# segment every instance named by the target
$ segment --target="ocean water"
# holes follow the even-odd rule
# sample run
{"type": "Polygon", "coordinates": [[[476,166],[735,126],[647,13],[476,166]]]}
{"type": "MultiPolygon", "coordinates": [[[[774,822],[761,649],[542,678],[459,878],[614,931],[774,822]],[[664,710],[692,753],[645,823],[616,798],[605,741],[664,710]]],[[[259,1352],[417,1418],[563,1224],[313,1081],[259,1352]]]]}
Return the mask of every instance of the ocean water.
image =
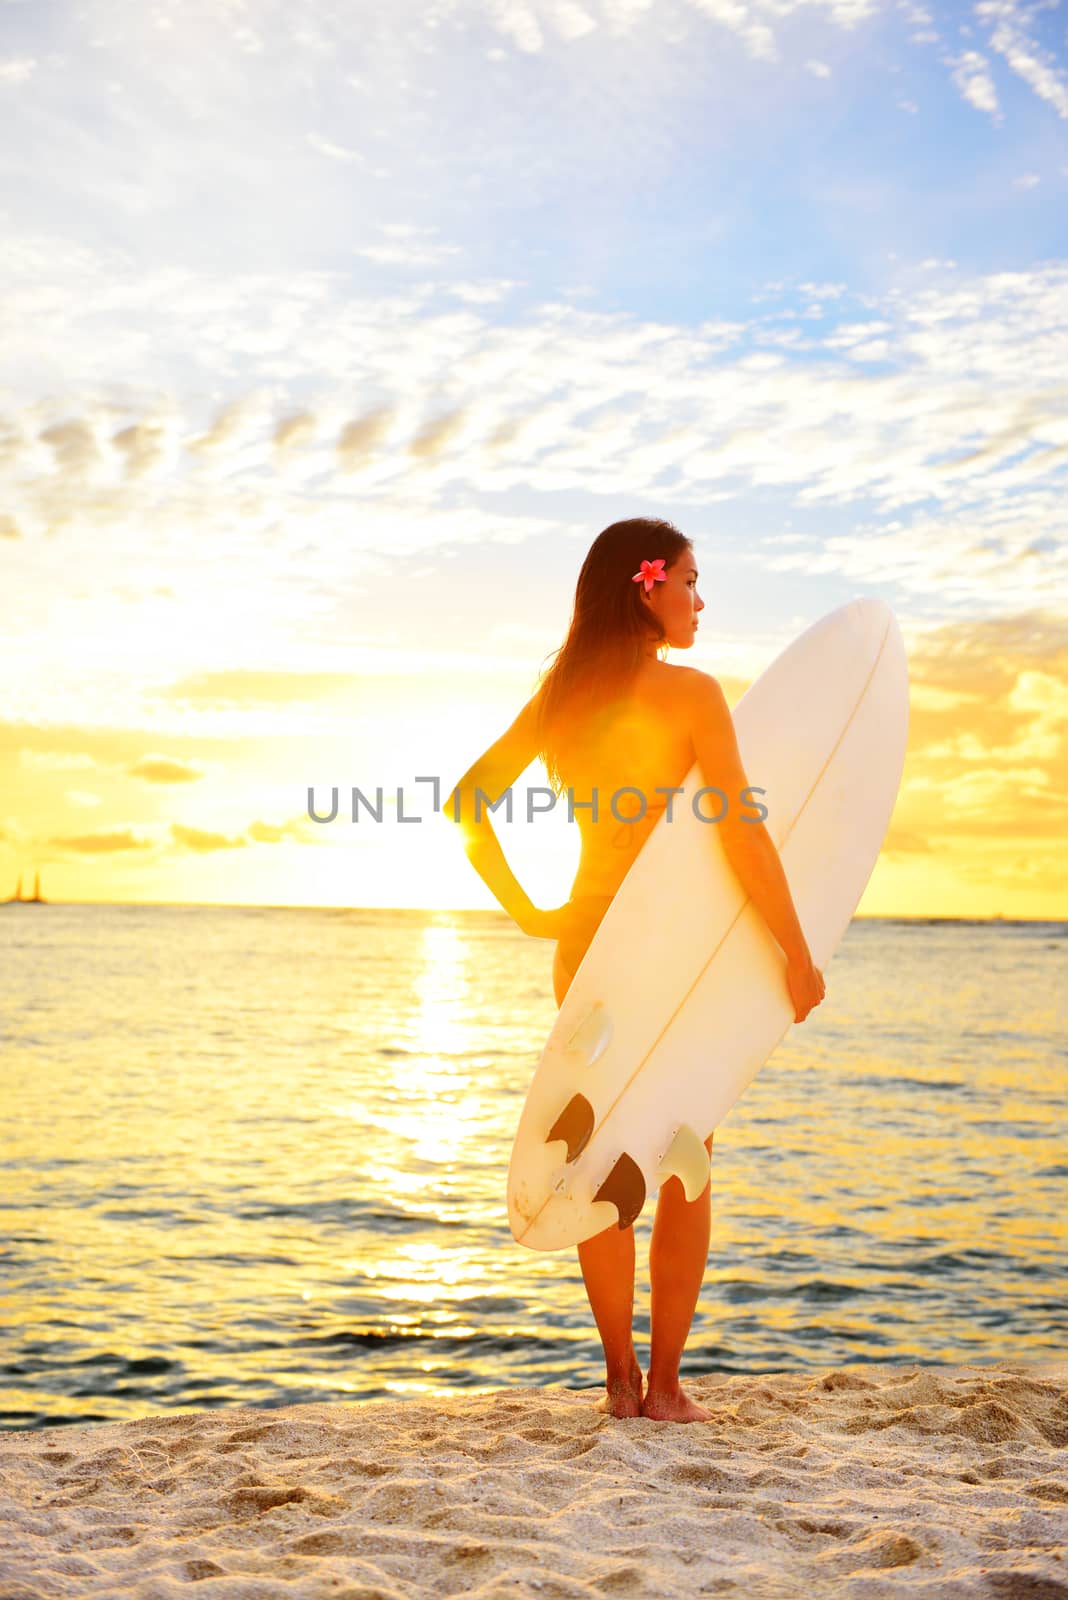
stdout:
{"type": "MultiPolygon", "coordinates": [[[[503,1194],[510,1147],[526,1086],[554,1017],[550,943],[526,938],[500,913],[53,905],[0,911],[1,1278],[0,1427],[15,1429],[223,1406],[338,1401],[519,1385],[603,1383],[602,1357],[575,1250],[541,1255],[513,1243],[503,1194]]],[[[1065,1115],[1068,924],[856,920],[827,969],[827,1001],[783,1043],[717,1133],[712,1165],[712,1247],[682,1373],[772,1371],[870,1361],[989,1362],[1061,1355],[1068,1326],[1065,1115]]],[[[640,1360],[647,1354],[651,1199],[637,1224],[635,1327],[640,1360]]]]}

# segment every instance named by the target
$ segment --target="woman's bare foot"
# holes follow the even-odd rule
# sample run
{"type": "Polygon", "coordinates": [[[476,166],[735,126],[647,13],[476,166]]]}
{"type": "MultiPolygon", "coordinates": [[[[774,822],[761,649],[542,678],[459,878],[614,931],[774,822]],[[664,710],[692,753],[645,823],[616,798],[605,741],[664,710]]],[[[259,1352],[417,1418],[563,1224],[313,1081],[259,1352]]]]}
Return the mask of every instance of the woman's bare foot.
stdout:
{"type": "Polygon", "coordinates": [[[691,1400],[677,1384],[673,1390],[649,1389],[641,1406],[640,1414],[648,1419],[687,1422],[711,1420],[712,1413],[691,1400]]]}
{"type": "Polygon", "coordinates": [[[606,1385],[607,1395],[594,1407],[598,1411],[618,1418],[635,1417],[642,1415],[643,1383],[642,1373],[635,1357],[628,1377],[609,1380],[606,1385]]]}

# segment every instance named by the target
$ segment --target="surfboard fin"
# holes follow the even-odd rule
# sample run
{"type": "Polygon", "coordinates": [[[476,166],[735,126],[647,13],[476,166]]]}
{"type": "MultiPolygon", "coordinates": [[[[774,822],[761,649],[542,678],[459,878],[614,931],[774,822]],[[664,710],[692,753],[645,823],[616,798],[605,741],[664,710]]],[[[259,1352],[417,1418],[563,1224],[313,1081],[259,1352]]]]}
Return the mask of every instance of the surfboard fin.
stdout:
{"type": "Polygon", "coordinates": [[[597,1001],[567,1039],[567,1049],[569,1053],[584,1057],[585,1065],[591,1065],[603,1054],[611,1039],[613,1030],[611,1021],[602,1001],[597,1001]]]}
{"type": "Polygon", "coordinates": [[[641,1169],[625,1151],[618,1159],[594,1196],[595,1201],[607,1200],[616,1205],[619,1218],[618,1225],[621,1230],[629,1226],[640,1213],[646,1199],[646,1186],[641,1169]]]}
{"type": "Polygon", "coordinates": [[[691,1126],[685,1124],[680,1126],[660,1162],[657,1173],[658,1181],[663,1182],[674,1175],[682,1181],[687,1202],[692,1202],[701,1194],[709,1178],[710,1166],[710,1157],[705,1145],[691,1126]]]}
{"type": "Polygon", "coordinates": [[[566,1163],[572,1163],[587,1145],[595,1126],[595,1113],[589,1101],[580,1094],[576,1094],[568,1102],[554,1123],[545,1140],[546,1144],[561,1139],[567,1142],[566,1163]]]}

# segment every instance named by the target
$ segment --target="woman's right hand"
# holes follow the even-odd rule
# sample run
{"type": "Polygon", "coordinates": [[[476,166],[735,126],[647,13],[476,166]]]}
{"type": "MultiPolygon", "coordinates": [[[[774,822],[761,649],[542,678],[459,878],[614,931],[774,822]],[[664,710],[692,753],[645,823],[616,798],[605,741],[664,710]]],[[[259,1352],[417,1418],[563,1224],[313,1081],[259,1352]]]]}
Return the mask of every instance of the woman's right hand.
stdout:
{"type": "Polygon", "coordinates": [[[794,1023],[801,1023],[814,1008],[822,1002],[826,991],[822,972],[814,966],[810,954],[806,952],[805,956],[788,961],[787,968],[787,983],[790,997],[795,1009],[794,1023]]]}
{"type": "Polygon", "coordinates": [[[529,936],[558,940],[569,920],[570,901],[557,908],[545,910],[535,907],[530,915],[521,926],[523,932],[529,936]]]}

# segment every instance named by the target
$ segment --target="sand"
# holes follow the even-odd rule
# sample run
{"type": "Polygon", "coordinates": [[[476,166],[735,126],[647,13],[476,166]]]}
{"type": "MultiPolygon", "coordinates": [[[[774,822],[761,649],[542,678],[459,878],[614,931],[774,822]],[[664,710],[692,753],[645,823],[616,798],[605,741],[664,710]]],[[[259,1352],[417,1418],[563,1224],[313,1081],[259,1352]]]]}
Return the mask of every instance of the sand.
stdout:
{"type": "Polygon", "coordinates": [[[1037,1600],[1068,1595],[1068,1365],[1064,1365],[937,1368],[865,1367],[784,1375],[696,1378],[685,1387],[714,1413],[708,1424],[609,1419],[594,1408],[600,1391],[542,1387],[431,1399],[162,1414],[122,1423],[0,1434],[0,1598],[38,1600],[51,1596],[163,1597],[366,1600],[463,1594],[494,1599],[641,1596],[918,1596],[1037,1600]]]}

